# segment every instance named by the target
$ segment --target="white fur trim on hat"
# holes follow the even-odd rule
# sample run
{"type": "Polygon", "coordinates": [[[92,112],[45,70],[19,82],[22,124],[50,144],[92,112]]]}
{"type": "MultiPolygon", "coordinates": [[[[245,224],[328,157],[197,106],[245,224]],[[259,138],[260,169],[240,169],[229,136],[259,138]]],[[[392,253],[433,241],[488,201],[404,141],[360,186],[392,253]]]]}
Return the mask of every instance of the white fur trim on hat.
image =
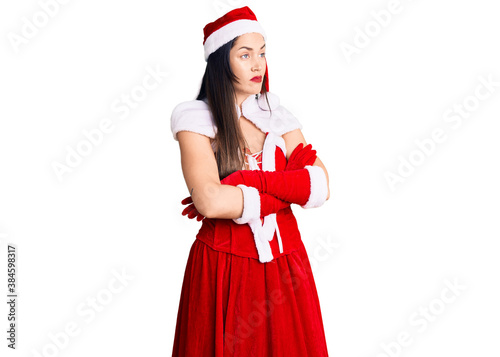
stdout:
{"type": "Polygon", "coordinates": [[[204,45],[205,61],[207,61],[210,54],[214,52],[219,48],[230,41],[237,37],[247,33],[260,33],[266,40],[266,35],[261,25],[257,21],[253,20],[247,20],[243,19],[234,21],[228,24],[214,32],[207,38],[204,45]]]}
{"type": "Polygon", "coordinates": [[[311,188],[311,192],[308,200],[305,204],[300,207],[305,208],[313,208],[321,206],[326,200],[328,193],[328,187],[327,182],[326,175],[324,171],[321,167],[317,166],[306,165],[305,167],[309,172],[311,188]]]}

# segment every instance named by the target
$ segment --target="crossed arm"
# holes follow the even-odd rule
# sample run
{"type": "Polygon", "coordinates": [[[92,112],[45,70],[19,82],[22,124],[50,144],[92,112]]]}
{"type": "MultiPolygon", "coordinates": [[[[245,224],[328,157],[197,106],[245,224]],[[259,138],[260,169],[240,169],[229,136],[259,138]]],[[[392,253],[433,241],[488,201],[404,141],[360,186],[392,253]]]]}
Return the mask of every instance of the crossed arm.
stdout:
{"type": "MultiPolygon", "coordinates": [[[[238,187],[220,183],[215,157],[208,137],[197,133],[186,131],[179,131],[177,135],[180,147],[181,155],[181,163],[184,177],[193,202],[199,213],[208,218],[235,219],[241,217],[243,212],[243,191],[238,187]]],[[[294,148],[300,143],[307,144],[299,128],[282,136],[285,141],[288,159],[294,148]]],[[[313,166],[320,166],[325,172],[328,181],[328,174],[321,160],[318,157],[313,166]]],[[[327,199],[331,196],[329,189],[327,199]]]]}

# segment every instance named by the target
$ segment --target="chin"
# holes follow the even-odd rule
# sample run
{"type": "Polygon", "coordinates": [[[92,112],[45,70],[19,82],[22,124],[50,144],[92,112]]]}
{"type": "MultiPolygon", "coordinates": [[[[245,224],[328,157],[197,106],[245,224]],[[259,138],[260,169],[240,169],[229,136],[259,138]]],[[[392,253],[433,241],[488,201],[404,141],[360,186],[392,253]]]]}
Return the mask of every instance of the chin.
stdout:
{"type": "Polygon", "coordinates": [[[240,92],[243,96],[247,97],[251,95],[255,95],[259,93],[260,93],[261,89],[260,88],[257,90],[249,90],[240,92]]]}

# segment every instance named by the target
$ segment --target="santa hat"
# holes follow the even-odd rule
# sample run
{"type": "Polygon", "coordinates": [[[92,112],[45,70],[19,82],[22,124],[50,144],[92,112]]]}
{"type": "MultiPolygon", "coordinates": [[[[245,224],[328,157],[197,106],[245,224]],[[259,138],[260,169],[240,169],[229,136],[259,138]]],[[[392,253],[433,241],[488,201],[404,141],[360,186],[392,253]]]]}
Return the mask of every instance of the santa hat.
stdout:
{"type": "MultiPolygon", "coordinates": [[[[215,21],[208,24],[204,27],[204,44],[205,61],[208,61],[208,57],[214,52],[221,47],[235,38],[247,33],[260,33],[266,41],[266,35],[261,25],[257,22],[257,18],[253,12],[249,7],[246,6],[241,8],[235,9],[227,13],[215,21]]],[[[266,60],[265,85],[266,90],[269,91],[267,62],[266,60]]]]}

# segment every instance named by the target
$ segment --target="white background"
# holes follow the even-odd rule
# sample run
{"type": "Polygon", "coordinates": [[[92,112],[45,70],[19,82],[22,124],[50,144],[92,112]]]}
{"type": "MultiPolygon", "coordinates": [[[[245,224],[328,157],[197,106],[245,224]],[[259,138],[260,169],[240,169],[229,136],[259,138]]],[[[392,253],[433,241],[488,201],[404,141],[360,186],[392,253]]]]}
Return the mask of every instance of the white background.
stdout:
{"type": "MultiPolygon", "coordinates": [[[[390,1],[154,1],[70,1],[59,6],[37,32],[16,45],[11,38],[23,36],[24,18],[33,23],[48,0],[1,3],[0,92],[0,271],[1,301],[6,301],[6,246],[12,242],[18,249],[18,355],[35,356],[34,350],[60,356],[170,356],[186,258],[201,223],[182,216],[181,200],[189,194],[181,172],[179,149],[170,132],[170,114],[176,104],[196,97],[205,66],[203,55],[203,26],[232,8],[250,5],[268,34],[267,49],[271,91],[279,95],[282,104],[302,122],[305,139],[313,145],[329,172],[331,197],[321,208],[306,210],[293,206],[311,260],[316,263],[314,269],[330,356],[498,356],[500,286],[498,282],[500,176],[499,163],[500,61],[498,12],[491,1],[401,1],[385,26],[376,25],[374,14],[392,9],[390,1]],[[67,153],[85,140],[83,130],[95,130],[106,117],[115,126],[93,150],[59,180],[53,168],[54,161],[65,165],[67,153]],[[168,73],[156,89],[147,91],[144,99],[124,117],[112,109],[113,102],[137,89],[147,75],[148,66],[168,73]],[[107,285],[114,280],[113,270],[133,276],[88,322],[77,311],[92,298],[105,296],[107,285]],[[401,161],[422,158],[409,175],[391,189],[385,176],[389,171],[396,175],[401,161]],[[80,331],[56,352],[49,348],[51,334],[58,335],[72,322],[80,331]],[[440,127],[447,136],[430,151],[419,155],[416,141],[428,140],[440,127]],[[369,35],[364,47],[346,57],[341,45],[354,46],[360,31],[369,35]],[[447,281],[464,286],[451,301],[440,298],[447,281]],[[466,102],[468,108],[460,125],[443,117],[466,102]],[[489,77],[498,84],[489,92],[482,87],[479,101],[474,91],[489,77]],[[412,326],[411,317],[423,322],[422,308],[430,308],[427,325],[412,326]],[[395,342],[404,330],[410,342],[398,349],[395,342]],[[321,248],[327,239],[336,242],[334,249],[321,248]],[[392,345],[392,354],[385,353],[382,344],[392,345]]],[[[12,355],[6,346],[7,304],[0,304],[1,355],[12,355]]]]}

